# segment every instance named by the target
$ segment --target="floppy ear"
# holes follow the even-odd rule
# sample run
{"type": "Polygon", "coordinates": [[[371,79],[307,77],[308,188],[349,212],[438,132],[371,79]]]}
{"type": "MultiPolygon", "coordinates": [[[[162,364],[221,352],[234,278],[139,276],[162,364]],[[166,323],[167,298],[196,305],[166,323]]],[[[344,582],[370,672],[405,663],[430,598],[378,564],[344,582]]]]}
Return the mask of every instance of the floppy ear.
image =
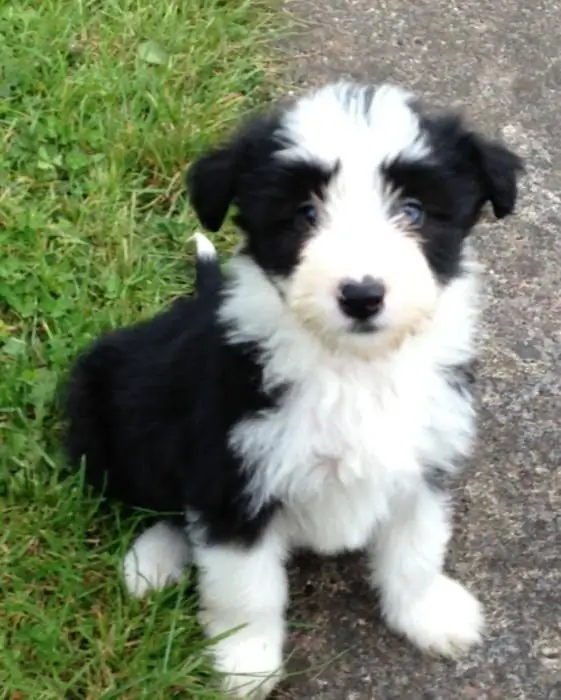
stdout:
{"type": "Polygon", "coordinates": [[[486,140],[474,134],[471,139],[475,158],[478,168],[480,181],[483,188],[484,201],[490,201],[496,218],[501,219],[512,213],[515,207],[517,196],[517,182],[519,173],[523,171],[523,162],[517,155],[499,143],[486,140]]]}
{"type": "Polygon", "coordinates": [[[237,149],[235,144],[229,144],[200,157],[189,169],[187,175],[187,186],[190,202],[202,226],[209,231],[215,232],[220,229],[235,195],[238,164],[237,149]]]}

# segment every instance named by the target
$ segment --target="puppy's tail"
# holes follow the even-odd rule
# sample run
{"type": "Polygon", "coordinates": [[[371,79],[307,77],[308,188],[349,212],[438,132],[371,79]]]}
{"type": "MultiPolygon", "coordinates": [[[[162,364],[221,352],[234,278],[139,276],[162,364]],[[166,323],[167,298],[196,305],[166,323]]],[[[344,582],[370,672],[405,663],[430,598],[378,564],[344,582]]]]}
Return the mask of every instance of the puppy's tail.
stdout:
{"type": "Polygon", "coordinates": [[[193,237],[196,247],[195,270],[196,270],[195,291],[199,297],[216,294],[222,287],[223,277],[216,249],[209,239],[201,233],[197,232],[193,237]]]}

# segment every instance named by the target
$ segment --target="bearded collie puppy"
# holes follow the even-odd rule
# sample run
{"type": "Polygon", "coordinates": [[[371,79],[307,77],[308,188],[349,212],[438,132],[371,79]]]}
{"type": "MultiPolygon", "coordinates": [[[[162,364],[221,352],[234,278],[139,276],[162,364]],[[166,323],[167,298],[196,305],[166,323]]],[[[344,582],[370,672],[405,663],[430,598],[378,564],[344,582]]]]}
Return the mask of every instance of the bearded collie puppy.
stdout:
{"type": "Polygon", "coordinates": [[[71,375],[67,403],[69,458],[74,465],[84,464],[88,482],[112,498],[162,514],[161,520],[138,537],[123,564],[128,591],[139,596],[177,580],[186,564],[193,563],[198,571],[202,624],[208,637],[219,637],[211,649],[226,690],[236,697],[266,698],[282,675],[287,590],[286,563],[292,551],[302,548],[329,555],[350,550],[366,551],[369,581],[379,591],[386,624],[423,650],[454,657],[481,640],[483,625],[481,606],[470,591],[442,571],[451,529],[448,498],[436,484],[435,474],[455,472],[470,452],[474,438],[474,407],[469,387],[478,312],[478,273],[467,239],[487,202],[498,220],[514,211],[521,160],[506,148],[469,130],[458,116],[428,114],[411,94],[397,87],[339,83],[328,85],[255,117],[228,141],[200,157],[189,169],[187,181],[191,204],[204,230],[218,232],[232,206],[243,242],[222,272],[211,241],[198,233],[196,295],[179,300],[155,319],[103,336],[78,359],[71,375]]]}

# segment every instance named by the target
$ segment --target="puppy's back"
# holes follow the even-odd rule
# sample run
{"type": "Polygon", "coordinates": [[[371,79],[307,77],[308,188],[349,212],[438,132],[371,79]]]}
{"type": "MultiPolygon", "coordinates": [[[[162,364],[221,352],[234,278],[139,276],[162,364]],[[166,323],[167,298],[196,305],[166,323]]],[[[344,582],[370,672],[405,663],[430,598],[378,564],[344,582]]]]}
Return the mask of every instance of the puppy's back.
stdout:
{"type": "Polygon", "coordinates": [[[149,321],[111,333],[97,341],[80,356],[71,371],[65,398],[65,406],[67,422],[66,447],[70,463],[77,468],[83,464],[87,483],[108,496],[137,507],[163,512],[180,512],[183,508],[191,454],[195,440],[194,425],[199,403],[205,392],[203,377],[209,377],[209,365],[216,353],[217,335],[214,320],[215,302],[205,295],[195,299],[179,299],[164,313],[149,321]]]}

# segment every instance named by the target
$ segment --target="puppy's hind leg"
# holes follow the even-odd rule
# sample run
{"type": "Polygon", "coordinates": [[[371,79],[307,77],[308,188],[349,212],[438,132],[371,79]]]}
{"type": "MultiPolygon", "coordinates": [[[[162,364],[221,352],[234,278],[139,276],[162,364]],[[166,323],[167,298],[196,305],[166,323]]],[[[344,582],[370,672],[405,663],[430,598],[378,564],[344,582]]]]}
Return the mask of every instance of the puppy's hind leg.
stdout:
{"type": "Polygon", "coordinates": [[[124,558],[123,567],[124,580],[129,594],[138,597],[142,597],[152,590],[159,590],[178,581],[181,577],[183,570],[191,561],[191,549],[185,530],[166,521],[160,521],[145,531],[136,539],[124,558]]]}

